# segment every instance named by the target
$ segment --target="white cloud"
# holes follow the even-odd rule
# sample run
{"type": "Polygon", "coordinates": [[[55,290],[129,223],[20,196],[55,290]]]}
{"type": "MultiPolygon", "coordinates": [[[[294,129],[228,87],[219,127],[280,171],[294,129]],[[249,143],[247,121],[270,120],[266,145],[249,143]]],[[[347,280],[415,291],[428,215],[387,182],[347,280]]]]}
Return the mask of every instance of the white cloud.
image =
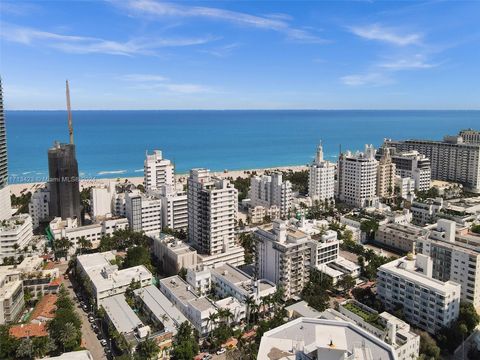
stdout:
{"type": "Polygon", "coordinates": [[[167,16],[174,17],[197,17],[206,18],[234,23],[241,25],[280,32],[286,34],[288,39],[304,42],[315,43],[323,43],[327,41],[307,31],[291,27],[289,20],[285,15],[279,16],[258,16],[245,13],[210,7],[196,6],[188,6],[150,0],[134,0],[124,1],[112,0],[112,2],[120,6],[125,7],[130,10],[145,15],[165,17],[167,16]]]}
{"type": "Polygon", "coordinates": [[[32,46],[39,45],[57,49],[69,53],[87,54],[94,53],[129,56],[136,55],[154,55],[156,49],[164,47],[178,47],[204,44],[213,40],[213,37],[195,38],[180,38],[176,39],[172,38],[135,38],[129,41],[121,42],[92,37],[66,35],[43,31],[31,28],[2,23],[2,30],[0,33],[0,37],[7,41],[19,43],[32,46]]]}
{"type": "Polygon", "coordinates": [[[168,80],[169,79],[165,77],[160,75],[150,74],[127,74],[117,77],[121,80],[136,82],[154,82],[159,81],[159,82],[168,80]]]}
{"type": "Polygon", "coordinates": [[[380,86],[392,83],[392,80],[380,72],[370,72],[363,74],[354,74],[341,77],[340,79],[345,85],[350,86],[363,86],[367,85],[372,86],[380,86]]]}
{"type": "Polygon", "coordinates": [[[228,56],[231,55],[232,51],[240,46],[240,44],[238,43],[231,43],[233,44],[229,44],[222,46],[216,47],[211,49],[207,49],[199,50],[202,52],[218,57],[223,58],[228,56]]]}
{"type": "Polygon", "coordinates": [[[168,81],[168,78],[160,75],[152,74],[126,74],[116,77],[118,79],[129,82],[133,82],[134,84],[131,88],[138,90],[144,90],[149,91],[156,90],[165,91],[169,93],[180,94],[195,94],[212,92],[212,89],[204,85],[188,83],[173,83],[168,81]]]}
{"type": "Polygon", "coordinates": [[[440,64],[435,64],[427,62],[424,56],[418,54],[413,56],[393,60],[379,64],[380,67],[389,70],[395,71],[404,70],[427,69],[435,67],[440,64]]]}
{"type": "Polygon", "coordinates": [[[377,24],[372,24],[372,25],[352,27],[349,28],[350,31],[356,35],[365,39],[371,40],[375,40],[389,43],[395,45],[399,46],[416,45],[420,44],[422,39],[422,35],[417,33],[402,34],[398,33],[395,29],[383,27],[377,24]]]}

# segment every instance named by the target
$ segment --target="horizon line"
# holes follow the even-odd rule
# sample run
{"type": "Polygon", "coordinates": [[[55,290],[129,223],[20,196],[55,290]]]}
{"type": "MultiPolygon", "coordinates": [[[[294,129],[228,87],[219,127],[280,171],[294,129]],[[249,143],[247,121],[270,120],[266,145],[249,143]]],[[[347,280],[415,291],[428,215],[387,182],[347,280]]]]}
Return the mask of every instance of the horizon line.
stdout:
{"type": "MultiPolygon", "coordinates": [[[[425,109],[421,108],[402,109],[396,108],[374,108],[370,109],[348,108],[344,109],[340,108],[323,109],[319,108],[264,108],[257,109],[227,108],[223,109],[219,108],[197,109],[193,108],[183,109],[160,109],[162,108],[154,109],[113,109],[72,109],[72,111],[480,111],[480,108],[474,108],[470,109],[466,108],[453,108],[441,109],[429,108],[425,109]]],[[[11,109],[6,108],[5,111],[68,111],[62,108],[50,109],[21,109],[17,108],[11,109]]]]}

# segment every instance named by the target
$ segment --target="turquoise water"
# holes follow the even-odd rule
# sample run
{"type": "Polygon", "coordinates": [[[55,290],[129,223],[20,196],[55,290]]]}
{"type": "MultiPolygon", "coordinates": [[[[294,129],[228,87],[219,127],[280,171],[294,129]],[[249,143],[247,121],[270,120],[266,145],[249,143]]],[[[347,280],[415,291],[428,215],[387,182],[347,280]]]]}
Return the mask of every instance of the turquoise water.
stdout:
{"type": "MultiPolygon", "coordinates": [[[[326,159],[336,160],[340,144],[343,149],[362,149],[366,142],[379,146],[385,137],[396,139],[419,138],[440,139],[446,134],[455,134],[461,129],[470,127],[480,129],[480,111],[291,111],[73,111],[73,117],[80,176],[102,178],[132,176],[142,176],[144,155],[146,150],[161,149],[165,157],[175,161],[177,172],[182,173],[194,167],[206,167],[216,171],[286,165],[299,165],[309,163],[313,158],[317,143],[322,139],[326,159]]],[[[48,175],[47,161],[47,150],[55,140],[68,141],[67,117],[65,111],[6,111],[10,182],[41,181],[48,175]]]]}

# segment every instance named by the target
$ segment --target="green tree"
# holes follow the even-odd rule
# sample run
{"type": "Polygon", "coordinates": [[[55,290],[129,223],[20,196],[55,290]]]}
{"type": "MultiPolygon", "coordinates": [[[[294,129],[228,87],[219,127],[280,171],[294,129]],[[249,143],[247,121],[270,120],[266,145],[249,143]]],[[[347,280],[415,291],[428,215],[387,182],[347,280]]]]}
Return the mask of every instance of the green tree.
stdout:
{"type": "Polygon", "coordinates": [[[354,278],[350,275],[344,275],[337,283],[337,287],[341,288],[344,292],[348,292],[349,291],[354,287],[356,283],[354,278]]]}
{"type": "Polygon", "coordinates": [[[152,270],[152,266],[151,262],[150,253],[146,247],[140,246],[135,246],[137,247],[132,247],[128,249],[125,259],[122,265],[123,268],[128,268],[140,265],[144,265],[147,269],[152,270]]]}
{"type": "Polygon", "coordinates": [[[434,360],[440,359],[440,355],[441,351],[436,342],[428,333],[423,331],[419,331],[420,339],[420,354],[427,360],[433,359],[434,360]]]}
{"type": "Polygon", "coordinates": [[[153,339],[147,338],[147,339],[141,342],[137,345],[135,355],[135,359],[142,360],[150,360],[157,359],[160,351],[160,349],[153,339]]]}
{"type": "Polygon", "coordinates": [[[15,353],[17,358],[20,359],[33,359],[34,353],[33,343],[32,339],[28,338],[24,338],[19,342],[15,353]]]}
{"type": "Polygon", "coordinates": [[[0,359],[14,359],[16,356],[16,349],[18,346],[19,341],[15,338],[11,336],[9,332],[11,326],[5,325],[0,325],[0,359]]]}
{"type": "Polygon", "coordinates": [[[171,354],[172,359],[177,360],[192,360],[199,351],[198,341],[195,335],[195,332],[189,322],[184,322],[177,328],[177,333],[174,338],[173,343],[171,354]]]}

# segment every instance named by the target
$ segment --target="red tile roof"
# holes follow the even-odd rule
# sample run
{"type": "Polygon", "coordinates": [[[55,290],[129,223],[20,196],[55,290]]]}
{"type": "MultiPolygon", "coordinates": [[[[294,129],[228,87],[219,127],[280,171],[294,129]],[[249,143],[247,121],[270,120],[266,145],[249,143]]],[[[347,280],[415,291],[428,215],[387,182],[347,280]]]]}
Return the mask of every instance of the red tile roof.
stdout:
{"type": "Polygon", "coordinates": [[[21,324],[12,326],[9,331],[11,336],[16,338],[37,337],[41,337],[48,336],[48,332],[46,328],[46,323],[41,323],[35,324],[31,323],[29,324],[21,324]]]}
{"type": "Polygon", "coordinates": [[[55,317],[55,313],[56,307],[55,303],[57,299],[57,295],[52,294],[48,294],[43,296],[37,304],[31,315],[30,319],[32,320],[36,319],[40,317],[48,319],[52,319],[55,317]]]}
{"type": "Polygon", "coordinates": [[[60,276],[56,278],[49,283],[49,286],[60,286],[62,282],[62,277],[60,276]]]}

